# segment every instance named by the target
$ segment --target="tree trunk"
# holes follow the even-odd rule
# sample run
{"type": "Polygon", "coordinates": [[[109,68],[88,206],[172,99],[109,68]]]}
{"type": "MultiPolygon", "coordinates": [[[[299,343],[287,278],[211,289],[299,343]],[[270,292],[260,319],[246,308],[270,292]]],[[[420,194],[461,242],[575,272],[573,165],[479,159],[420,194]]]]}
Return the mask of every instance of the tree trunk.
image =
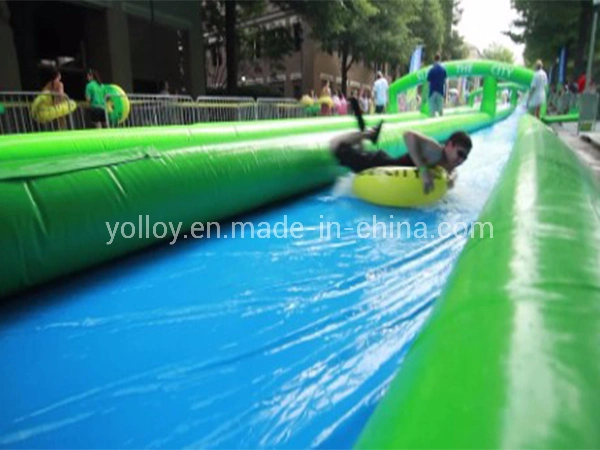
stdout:
{"type": "Polygon", "coordinates": [[[592,2],[587,0],[580,0],[579,35],[575,50],[574,79],[577,79],[585,70],[585,52],[590,36],[589,37],[593,13],[592,8],[592,2]]]}
{"type": "Polygon", "coordinates": [[[238,60],[237,55],[236,10],[236,0],[226,0],[225,3],[226,49],[227,79],[227,91],[229,95],[235,94],[237,90],[238,60]]]}
{"type": "Polygon", "coordinates": [[[344,96],[347,97],[347,74],[348,70],[347,65],[349,54],[348,56],[348,51],[346,48],[342,49],[341,68],[341,89],[344,96]]]}

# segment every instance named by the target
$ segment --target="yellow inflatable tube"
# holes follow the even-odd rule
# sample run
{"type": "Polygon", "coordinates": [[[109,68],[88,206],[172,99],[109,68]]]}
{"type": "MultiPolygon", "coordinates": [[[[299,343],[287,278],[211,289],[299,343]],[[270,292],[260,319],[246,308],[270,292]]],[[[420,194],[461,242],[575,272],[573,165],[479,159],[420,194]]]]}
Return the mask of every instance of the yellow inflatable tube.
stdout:
{"type": "Polygon", "coordinates": [[[44,92],[35,98],[31,106],[31,115],[33,119],[40,123],[47,123],[61,117],[69,115],[77,108],[77,104],[71,100],[65,99],[55,104],[53,96],[46,92],[44,92]]]}
{"type": "Polygon", "coordinates": [[[131,105],[127,95],[123,89],[117,85],[113,84],[108,85],[104,85],[105,94],[107,97],[106,105],[108,118],[111,124],[121,124],[129,117],[131,105]]]}
{"type": "Polygon", "coordinates": [[[441,168],[431,169],[434,177],[434,189],[426,195],[423,191],[423,183],[417,168],[411,167],[390,166],[388,167],[379,167],[366,170],[356,175],[353,184],[353,191],[356,196],[368,202],[383,206],[400,207],[415,207],[434,203],[443,197],[448,189],[448,179],[447,172],[441,168]]]}
{"type": "Polygon", "coordinates": [[[322,105],[324,104],[330,107],[334,107],[334,103],[332,97],[328,96],[321,96],[318,100],[317,102],[322,105]]]}
{"type": "Polygon", "coordinates": [[[314,104],[314,99],[307,95],[305,95],[301,98],[300,103],[304,106],[313,106],[314,104]]]}

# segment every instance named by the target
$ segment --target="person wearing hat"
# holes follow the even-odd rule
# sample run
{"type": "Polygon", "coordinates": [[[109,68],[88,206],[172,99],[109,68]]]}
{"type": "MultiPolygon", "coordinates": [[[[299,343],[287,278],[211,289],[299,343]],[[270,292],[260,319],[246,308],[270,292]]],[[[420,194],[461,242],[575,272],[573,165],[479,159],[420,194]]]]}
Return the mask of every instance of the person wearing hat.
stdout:
{"type": "Polygon", "coordinates": [[[377,71],[377,80],[375,81],[373,89],[375,105],[375,113],[380,114],[384,113],[385,111],[388,99],[388,83],[386,79],[383,75],[381,71],[377,71]]]}

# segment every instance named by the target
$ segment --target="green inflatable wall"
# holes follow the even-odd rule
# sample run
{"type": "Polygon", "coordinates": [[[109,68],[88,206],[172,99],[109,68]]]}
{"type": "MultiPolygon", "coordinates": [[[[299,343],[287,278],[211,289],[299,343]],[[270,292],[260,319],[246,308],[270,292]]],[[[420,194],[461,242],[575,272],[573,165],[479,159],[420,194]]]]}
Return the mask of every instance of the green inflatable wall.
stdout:
{"type": "MultiPolygon", "coordinates": [[[[509,90],[512,97],[517,91],[526,92],[529,90],[529,86],[521,85],[516,83],[508,82],[504,82],[502,83],[498,83],[497,87],[498,91],[509,90]]],[[[473,107],[477,96],[483,95],[484,90],[483,86],[470,92],[467,98],[467,105],[473,107]]]]}
{"type": "Polygon", "coordinates": [[[579,122],[579,112],[574,112],[576,113],[572,113],[561,115],[546,115],[541,118],[542,122],[549,124],[553,123],[574,122],[579,122]]]}
{"type": "MultiPolygon", "coordinates": [[[[35,133],[0,136],[0,179],[7,178],[19,173],[23,165],[39,164],[38,158],[44,158],[44,170],[49,170],[51,165],[64,165],[62,158],[76,154],[85,155],[93,154],[111,158],[109,154],[119,150],[142,150],[151,152],[212,143],[229,143],[318,132],[348,130],[356,130],[356,120],[351,116],[340,117],[278,120],[269,120],[253,122],[237,122],[211,123],[188,126],[169,126],[149,128],[131,128],[102,130],[100,135],[96,130],[69,131],[67,134],[59,132],[35,133]]],[[[424,116],[417,111],[383,116],[373,115],[364,117],[368,126],[373,126],[383,119],[388,124],[423,120],[424,116]]],[[[461,107],[446,110],[448,115],[473,113],[473,108],[461,107]]]]}
{"type": "Polygon", "coordinates": [[[600,448],[600,388],[600,190],[589,170],[580,163],[571,150],[540,122],[529,116],[522,118],[513,153],[478,222],[493,224],[493,236],[488,229],[481,237],[478,231],[468,242],[430,319],[408,353],[399,373],[375,411],[357,444],[357,449],[474,448],[600,448]]]}
{"type": "MultiPolygon", "coordinates": [[[[7,136],[0,141],[0,298],[38,284],[118,257],[148,246],[158,241],[149,236],[126,238],[118,234],[112,245],[106,245],[110,238],[106,223],[138,223],[140,217],[149,216],[152,222],[183,222],[181,233],[189,230],[193,222],[218,221],[263,205],[331,183],[342,171],[328,149],[328,142],[333,136],[332,130],[343,131],[356,126],[352,118],[321,118],[303,121],[210,124],[187,127],[140,128],[125,130],[104,130],[7,136]],[[292,127],[289,122],[301,123],[301,134],[287,133],[292,127]]],[[[509,115],[513,110],[505,109],[495,117],[480,113],[465,113],[432,120],[386,122],[380,140],[381,145],[395,155],[405,152],[402,133],[408,129],[421,131],[440,140],[446,139],[456,129],[475,131],[509,115]]],[[[164,239],[172,239],[170,231],[164,239]]]]}

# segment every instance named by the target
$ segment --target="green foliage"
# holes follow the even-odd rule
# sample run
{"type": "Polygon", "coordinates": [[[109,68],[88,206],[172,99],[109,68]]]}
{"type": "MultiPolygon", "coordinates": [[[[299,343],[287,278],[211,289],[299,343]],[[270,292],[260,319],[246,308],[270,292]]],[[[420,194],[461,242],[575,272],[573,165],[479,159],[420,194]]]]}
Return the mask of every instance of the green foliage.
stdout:
{"type": "Polygon", "coordinates": [[[468,50],[463,38],[454,27],[458,25],[461,19],[463,11],[460,6],[460,0],[442,0],[442,10],[444,15],[445,25],[445,30],[444,41],[442,47],[442,55],[445,60],[456,60],[465,59],[468,55],[468,50]]]}
{"type": "Polygon", "coordinates": [[[414,0],[372,0],[373,5],[377,8],[377,13],[368,19],[366,25],[367,33],[363,33],[361,37],[356,36],[363,43],[361,56],[364,61],[374,64],[390,63],[394,66],[402,64],[407,62],[418,40],[410,30],[411,23],[416,18],[418,2],[414,0]],[[364,34],[370,35],[364,38],[364,34]]]}
{"type": "Polygon", "coordinates": [[[521,17],[512,24],[517,29],[507,33],[515,42],[525,44],[525,61],[530,66],[536,59],[541,59],[549,65],[554,63],[562,47],[566,45],[571,59],[577,60],[577,65],[581,66],[589,34],[592,8],[592,0],[511,0],[513,6],[519,13],[521,17]]]}
{"type": "Polygon", "coordinates": [[[483,58],[485,59],[498,61],[513,64],[515,59],[512,51],[508,48],[502,45],[497,43],[493,43],[487,48],[483,52],[483,58]]]}
{"type": "MultiPolygon", "coordinates": [[[[459,22],[461,13],[459,0],[332,0],[322,1],[300,0],[268,0],[271,4],[300,15],[309,26],[311,38],[317,42],[324,51],[339,55],[341,63],[342,85],[344,85],[349,68],[359,60],[375,68],[387,63],[394,67],[408,67],[411,54],[417,44],[425,45],[425,62],[431,62],[435,54],[441,51],[445,59],[458,59],[466,57],[466,50],[463,39],[454,28],[459,22]]],[[[236,27],[237,43],[237,62],[267,58],[275,63],[294,50],[294,40],[292,30],[285,27],[268,30],[259,25],[236,27]]],[[[221,45],[225,40],[225,0],[206,0],[203,4],[202,15],[206,32],[216,39],[216,45],[221,45]]],[[[268,5],[267,0],[237,2],[236,11],[238,23],[243,24],[265,12],[268,5]]]]}
{"type": "MultiPolygon", "coordinates": [[[[227,39],[234,39],[236,43],[236,59],[238,64],[243,61],[250,61],[257,58],[263,58],[269,60],[275,67],[280,66],[283,58],[294,51],[294,40],[290,29],[282,26],[268,29],[260,25],[235,26],[235,36],[227,36],[226,29],[226,11],[225,4],[228,0],[204,0],[201,10],[201,18],[203,22],[204,31],[215,41],[212,45],[216,46],[219,51],[223,48],[227,39]]],[[[235,5],[236,19],[237,24],[244,24],[265,13],[268,4],[266,0],[254,0],[252,1],[237,1],[235,5]]],[[[227,55],[226,60],[232,61],[231,55],[227,55]]],[[[237,73],[231,77],[237,82],[237,73]]],[[[231,66],[227,65],[227,71],[231,70],[231,66]]],[[[238,65],[234,65],[236,72],[238,65]]]]}
{"type": "Polygon", "coordinates": [[[318,2],[304,0],[272,0],[279,6],[293,11],[301,16],[310,24],[312,38],[318,41],[323,50],[330,53],[336,52],[341,58],[342,89],[344,90],[348,71],[356,61],[360,60],[373,65],[386,62],[397,64],[408,58],[416,41],[411,35],[409,24],[416,12],[417,0],[337,0],[318,2]]]}
{"type": "MultiPolygon", "coordinates": [[[[226,37],[225,20],[225,6],[226,0],[204,0],[200,12],[204,32],[216,38],[218,43],[223,43],[226,37]]],[[[243,22],[264,13],[267,5],[266,0],[254,0],[252,1],[240,1],[236,3],[237,15],[238,22],[243,22]]],[[[245,31],[238,29],[238,38],[243,39],[245,31]]]]}
{"type": "Polygon", "coordinates": [[[417,3],[417,10],[415,19],[410,26],[412,34],[420,43],[424,45],[424,62],[428,64],[432,62],[436,53],[441,52],[447,25],[447,21],[444,16],[444,12],[442,5],[443,0],[419,0],[417,3]]]}

